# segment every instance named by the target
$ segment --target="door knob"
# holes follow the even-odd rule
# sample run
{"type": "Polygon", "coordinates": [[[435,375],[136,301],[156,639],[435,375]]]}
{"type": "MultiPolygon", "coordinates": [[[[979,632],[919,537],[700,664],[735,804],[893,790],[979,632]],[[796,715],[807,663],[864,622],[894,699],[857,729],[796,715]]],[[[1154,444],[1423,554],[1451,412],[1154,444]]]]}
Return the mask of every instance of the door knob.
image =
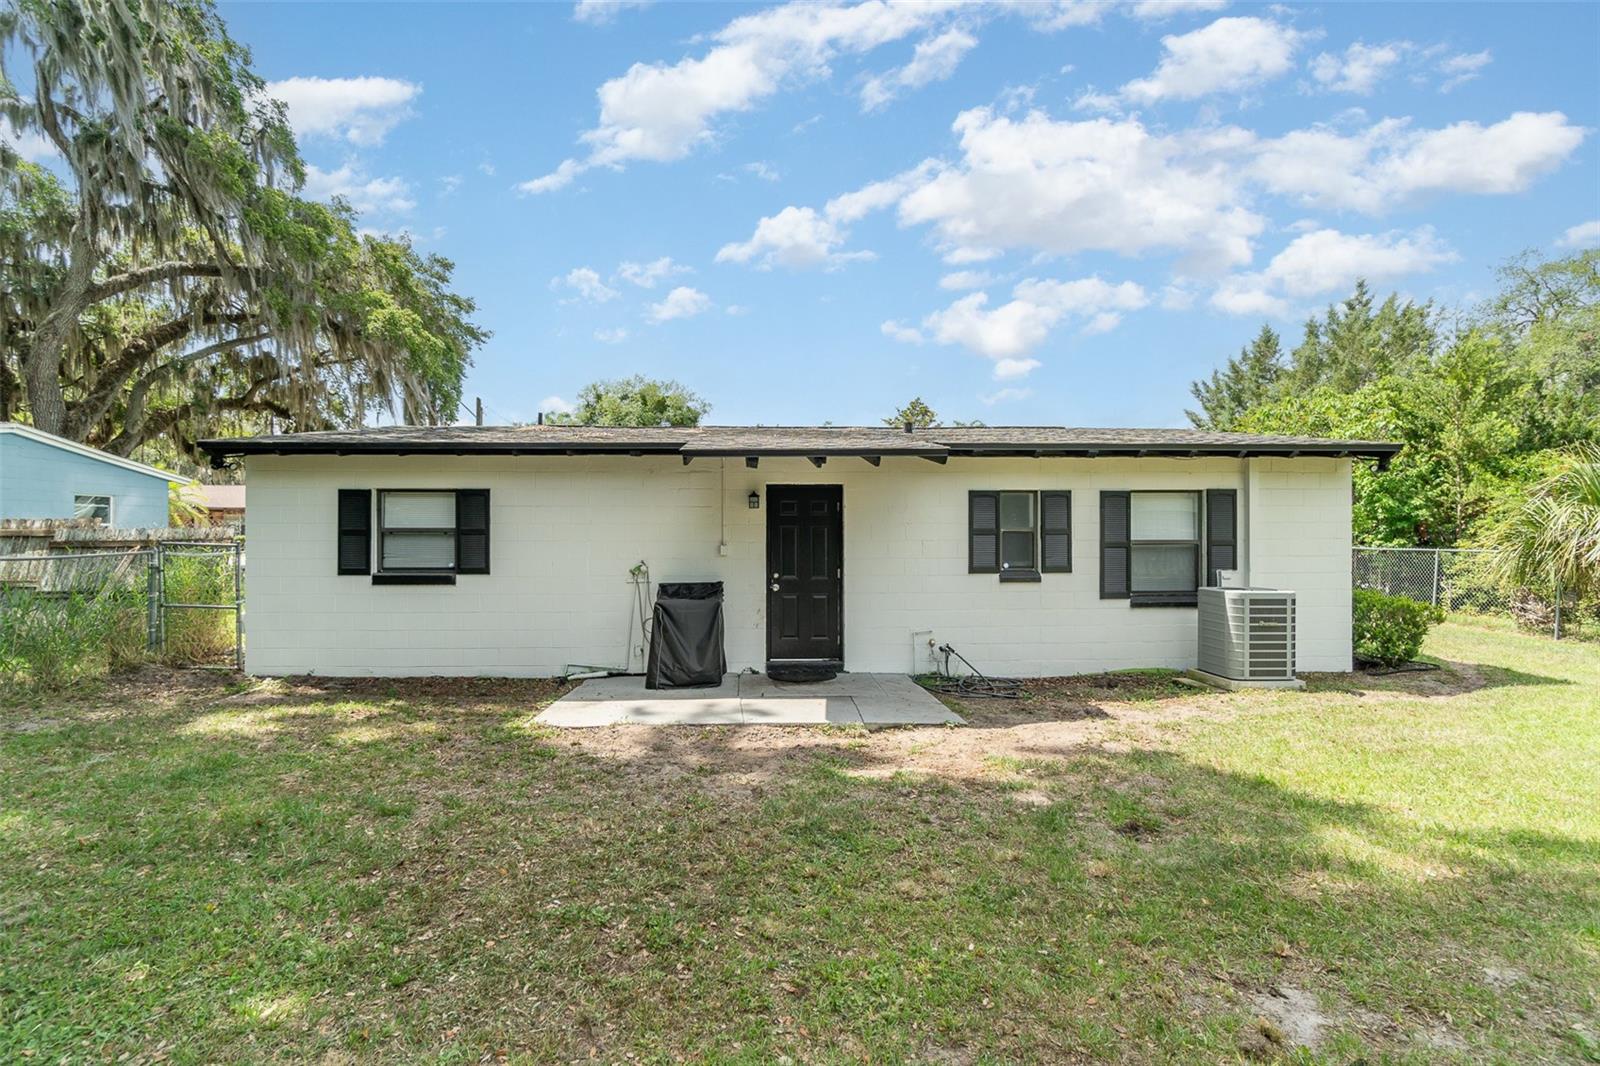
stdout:
{"type": "Polygon", "coordinates": [[[773,582],[770,586],[770,591],[778,591],[780,586],[777,582],[773,582]]]}

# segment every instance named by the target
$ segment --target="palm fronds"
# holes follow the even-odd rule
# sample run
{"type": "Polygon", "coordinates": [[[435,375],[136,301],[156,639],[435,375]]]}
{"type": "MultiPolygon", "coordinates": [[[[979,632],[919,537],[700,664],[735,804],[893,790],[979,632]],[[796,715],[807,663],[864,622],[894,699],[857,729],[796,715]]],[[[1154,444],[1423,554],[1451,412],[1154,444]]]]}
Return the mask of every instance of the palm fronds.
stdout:
{"type": "Polygon", "coordinates": [[[1538,586],[1554,580],[1564,592],[1581,598],[1600,588],[1600,446],[1579,445],[1555,473],[1535,485],[1524,504],[1494,531],[1493,541],[1500,550],[1502,576],[1511,583],[1538,586]]]}

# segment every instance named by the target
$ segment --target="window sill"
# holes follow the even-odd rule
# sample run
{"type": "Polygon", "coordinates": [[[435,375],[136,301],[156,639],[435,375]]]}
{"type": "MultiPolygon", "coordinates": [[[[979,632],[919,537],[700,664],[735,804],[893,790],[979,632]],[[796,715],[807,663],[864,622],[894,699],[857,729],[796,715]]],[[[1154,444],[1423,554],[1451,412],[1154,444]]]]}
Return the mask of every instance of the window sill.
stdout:
{"type": "Polygon", "coordinates": [[[452,572],[445,573],[405,572],[390,572],[372,574],[372,585],[456,585],[456,574],[452,572]]]}
{"type": "Polygon", "coordinates": [[[1028,569],[1012,569],[999,571],[999,580],[1003,583],[1016,582],[1036,583],[1042,581],[1039,571],[1028,569]]]}
{"type": "Polygon", "coordinates": [[[1192,593],[1135,593],[1130,596],[1130,606],[1135,608],[1158,607],[1184,607],[1193,608],[1197,607],[1198,599],[1197,595],[1192,593]]]}

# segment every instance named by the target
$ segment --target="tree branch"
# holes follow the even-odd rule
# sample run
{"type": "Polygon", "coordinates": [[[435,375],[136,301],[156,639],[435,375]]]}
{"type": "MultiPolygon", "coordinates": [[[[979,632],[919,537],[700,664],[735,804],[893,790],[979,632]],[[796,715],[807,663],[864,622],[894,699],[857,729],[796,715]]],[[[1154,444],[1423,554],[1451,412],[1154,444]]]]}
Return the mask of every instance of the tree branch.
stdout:
{"type": "Polygon", "coordinates": [[[173,280],[182,277],[222,277],[222,268],[214,262],[169,261],[128,271],[107,278],[90,286],[85,295],[86,303],[94,303],[154,283],[173,280]]]}

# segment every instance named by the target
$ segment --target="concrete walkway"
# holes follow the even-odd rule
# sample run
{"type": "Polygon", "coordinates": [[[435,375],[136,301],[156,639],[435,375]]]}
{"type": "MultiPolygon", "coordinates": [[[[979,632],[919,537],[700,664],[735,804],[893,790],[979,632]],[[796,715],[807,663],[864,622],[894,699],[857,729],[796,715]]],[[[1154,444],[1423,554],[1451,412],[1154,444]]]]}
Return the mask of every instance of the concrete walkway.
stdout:
{"type": "Polygon", "coordinates": [[[596,727],[623,724],[660,725],[789,725],[846,724],[867,725],[964,724],[964,720],[904,674],[843,674],[829,681],[803,684],[775,681],[762,674],[727,674],[715,688],[646,690],[643,677],[615,677],[587,680],[547,708],[535,719],[542,724],[570,728],[596,727]]]}

